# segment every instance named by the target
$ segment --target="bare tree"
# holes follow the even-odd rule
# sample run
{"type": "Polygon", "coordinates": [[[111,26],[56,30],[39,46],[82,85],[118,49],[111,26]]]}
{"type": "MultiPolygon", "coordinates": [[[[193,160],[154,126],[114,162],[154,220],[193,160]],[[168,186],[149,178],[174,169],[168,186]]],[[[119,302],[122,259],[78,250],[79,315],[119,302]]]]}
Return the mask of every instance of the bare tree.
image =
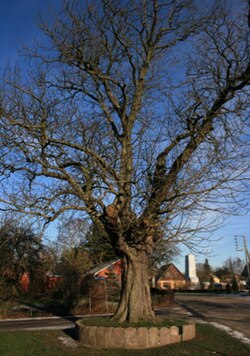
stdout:
{"type": "Polygon", "coordinates": [[[88,6],[82,1],[66,1],[62,12],[55,16],[50,25],[42,24],[42,29],[48,38],[44,46],[37,45],[31,56],[29,77],[23,79],[19,70],[7,70],[2,81],[0,127],[2,188],[1,207],[41,217],[48,222],[53,221],[65,212],[78,211],[79,216],[87,214],[125,258],[125,278],[120,303],[114,317],[120,321],[136,322],[141,319],[155,320],[155,316],[151,306],[147,269],[149,257],[163,238],[170,242],[192,244],[192,237],[207,230],[204,224],[204,213],[225,211],[226,205],[236,209],[237,193],[241,192],[248,177],[249,169],[246,135],[248,102],[247,91],[250,76],[248,12],[247,4],[239,1],[239,7],[228,8],[230,1],[210,1],[200,6],[193,0],[161,1],[120,1],[100,0],[88,6]]]}
{"type": "Polygon", "coordinates": [[[78,247],[82,245],[86,244],[86,239],[90,232],[90,227],[87,221],[82,219],[72,217],[67,219],[64,215],[59,219],[59,223],[57,228],[58,232],[56,243],[59,254],[62,250],[72,248],[78,247]]]}
{"type": "Polygon", "coordinates": [[[224,261],[222,268],[223,269],[228,271],[228,274],[236,274],[240,275],[242,272],[245,266],[245,261],[238,257],[232,258],[233,257],[229,257],[226,261],[224,261]]]}
{"type": "Polygon", "coordinates": [[[29,273],[29,293],[35,295],[43,290],[45,281],[45,274],[50,265],[50,258],[47,249],[43,246],[39,237],[28,225],[24,225],[21,221],[17,221],[14,217],[5,216],[0,222],[0,297],[7,298],[18,297],[21,292],[21,278],[25,273],[29,273]]]}

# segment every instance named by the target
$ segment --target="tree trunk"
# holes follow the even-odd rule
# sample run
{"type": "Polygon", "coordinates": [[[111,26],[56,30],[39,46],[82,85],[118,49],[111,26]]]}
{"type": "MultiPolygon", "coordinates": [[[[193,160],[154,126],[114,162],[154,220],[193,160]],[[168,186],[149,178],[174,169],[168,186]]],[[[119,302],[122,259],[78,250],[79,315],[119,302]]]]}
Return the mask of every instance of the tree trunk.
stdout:
{"type": "Polygon", "coordinates": [[[155,321],[156,317],[152,307],[149,283],[148,278],[148,259],[147,254],[143,251],[139,251],[137,250],[135,255],[134,251],[130,254],[125,256],[125,263],[123,283],[120,302],[116,312],[112,318],[120,322],[127,321],[130,323],[136,323],[141,320],[155,321]]]}

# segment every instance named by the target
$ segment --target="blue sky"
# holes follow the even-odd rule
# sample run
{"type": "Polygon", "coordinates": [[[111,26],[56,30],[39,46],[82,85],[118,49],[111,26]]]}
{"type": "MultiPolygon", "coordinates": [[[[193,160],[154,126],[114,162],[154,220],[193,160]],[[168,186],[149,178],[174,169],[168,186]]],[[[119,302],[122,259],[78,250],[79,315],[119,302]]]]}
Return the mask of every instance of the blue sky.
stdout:
{"type": "MultiPolygon", "coordinates": [[[[245,260],[245,256],[244,251],[236,251],[235,237],[237,234],[238,247],[243,247],[242,237],[243,235],[247,237],[249,251],[250,249],[250,213],[240,216],[229,216],[226,221],[224,226],[219,229],[213,233],[213,238],[214,242],[211,242],[211,248],[212,252],[206,255],[202,254],[195,254],[196,262],[204,262],[205,258],[207,258],[211,266],[217,267],[222,265],[225,260],[229,257],[239,257],[245,260]]],[[[184,272],[185,268],[185,256],[191,251],[187,248],[182,248],[181,253],[176,264],[179,269],[184,272]]]]}
{"type": "Polygon", "coordinates": [[[58,4],[62,3],[62,0],[0,0],[0,67],[2,68],[9,59],[13,64],[17,59],[17,53],[22,44],[31,45],[34,39],[42,35],[38,27],[38,11],[44,14],[48,13],[48,9],[52,7],[58,6],[58,4]]]}
{"type": "MultiPolygon", "coordinates": [[[[22,44],[31,46],[34,39],[41,37],[41,33],[37,26],[38,23],[37,14],[39,10],[46,15],[48,8],[58,6],[63,0],[0,0],[0,68],[1,70],[9,59],[13,65],[18,59],[18,50],[22,44]]],[[[243,252],[237,252],[235,248],[234,235],[245,235],[248,239],[248,245],[250,249],[250,212],[246,216],[232,216],[228,217],[226,225],[213,234],[213,239],[221,239],[212,244],[213,253],[207,256],[201,255],[196,255],[197,262],[203,262],[206,256],[210,264],[214,266],[218,266],[229,257],[239,257],[244,258],[243,252]]],[[[184,256],[190,252],[188,248],[182,249],[182,254],[176,264],[180,270],[184,271],[184,256]]],[[[55,227],[48,231],[48,237],[56,235],[55,227]]]]}

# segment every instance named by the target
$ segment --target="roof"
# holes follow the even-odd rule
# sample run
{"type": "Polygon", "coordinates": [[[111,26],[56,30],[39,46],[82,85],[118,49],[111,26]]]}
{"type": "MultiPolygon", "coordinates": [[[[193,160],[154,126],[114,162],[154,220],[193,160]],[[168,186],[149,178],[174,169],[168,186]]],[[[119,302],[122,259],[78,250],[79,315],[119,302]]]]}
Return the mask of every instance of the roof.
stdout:
{"type": "MultiPolygon", "coordinates": [[[[246,264],[241,274],[241,276],[246,277],[248,277],[248,271],[247,264],[246,264]]],[[[249,271],[250,269],[250,263],[249,265],[249,271]]]]}
{"type": "Polygon", "coordinates": [[[157,279],[161,279],[166,271],[171,268],[175,269],[176,271],[180,276],[181,277],[186,280],[186,279],[183,273],[181,273],[177,267],[172,263],[169,264],[161,266],[156,277],[157,279]]]}
{"type": "Polygon", "coordinates": [[[109,267],[118,262],[119,261],[120,261],[119,257],[118,259],[112,260],[101,264],[95,267],[86,273],[89,275],[92,274],[90,275],[95,275],[103,270],[104,270],[109,267]]]}

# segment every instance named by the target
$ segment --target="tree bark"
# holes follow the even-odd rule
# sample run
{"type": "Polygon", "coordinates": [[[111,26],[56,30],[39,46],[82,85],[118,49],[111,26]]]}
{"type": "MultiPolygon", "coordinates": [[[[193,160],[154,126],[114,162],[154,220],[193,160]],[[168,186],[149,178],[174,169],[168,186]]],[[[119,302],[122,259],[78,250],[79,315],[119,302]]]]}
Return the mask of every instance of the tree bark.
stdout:
{"type": "Polygon", "coordinates": [[[124,258],[125,263],[122,289],[120,303],[112,319],[122,322],[127,321],[132,324],[140,321],[141,320],[155,321],[156,317],[152,307],[148,275],[148,257],[146,252],[137,250],[135,254],[131,247],[130,249],[131,253],[124,258]]]}

